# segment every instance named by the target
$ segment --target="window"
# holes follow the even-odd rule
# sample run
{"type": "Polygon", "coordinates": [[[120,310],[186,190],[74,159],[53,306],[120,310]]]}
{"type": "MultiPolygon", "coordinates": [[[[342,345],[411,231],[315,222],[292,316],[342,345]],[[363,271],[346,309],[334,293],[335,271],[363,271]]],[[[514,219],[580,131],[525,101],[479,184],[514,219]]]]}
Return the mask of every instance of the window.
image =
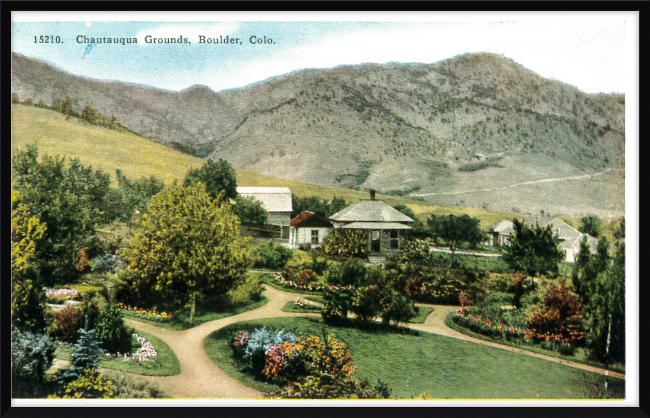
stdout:
{"type": "Polygon", "coordinates": [[[399,248],[399,235],[397,230],[393,230],[391,231],[390,232],[391,244],[391,248],[399,248]]]}
{"type": "Polygon", "coordinates": [[[312,230],[311,233],[311,243],[314,244],[318,244],[319,242],[319,231],[317,230],[312,230]]]}

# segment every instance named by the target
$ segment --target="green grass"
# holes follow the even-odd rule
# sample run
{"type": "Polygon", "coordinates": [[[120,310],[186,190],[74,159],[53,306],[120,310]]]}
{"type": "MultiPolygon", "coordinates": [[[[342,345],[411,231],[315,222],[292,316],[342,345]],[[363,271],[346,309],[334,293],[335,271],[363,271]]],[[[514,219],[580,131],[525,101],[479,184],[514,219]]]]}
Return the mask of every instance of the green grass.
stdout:
{"type": "Polygon", "coordinates": [[[313,306],[309,307],[308,305],[304,307],[299,306],[293,301],[288,301],[281,310],[284,312],[301,313],[320,313],[323,308],[320,306],[313,306]]]}
{"type": "MultiPolygon", "coordinates": [[[[204,348],[211,359],[232,377],[249,386],[265,392],[278,391],[277,386],[256,380],[242,371],[234,361],[229,343],[238,330],[252,330],[265,326],[292,332],[298,335],[307,334],[319,335],[335,333],[338,338],[347,344],[354,358],[357,369],[356,378],[368,378],[372,383],[380,379],[392,388],[392,398],[411,399],[422,393],[428,393],[436,399],[594,399],[603,397],[602,389],[605,377],[558,364],[464,341],[422,332],[419,336],[389,332],[371,332],[347,328],[333,327],[305,318],[273,318],[273,319],[249,321],[231,325],[215,332],[205,339],[204,348]]],[[[624,380],[609,378],[609,397],[624,398],[624,380]]]]}
{"type": "MultiPolygon", "coordinates": [[[[109,358],[105,355],[101,355],[98,360],[99,366],[103,368],[129,372],[140,375],[159,376],[172,376],[180,373],[180,364],[174,353],[168,345],[158,338],[150,334],[141,331],[137,331],[138,335],[143,335],[146,339],[152,343],[157,353],[156,359],[154,363],[149,362],[131,361],[127,361],[121,358],[109,358]]],[[[72,350],[68,348],[57,347],[54,356],[57,358],[70,361],[71,359],[72,350]]],[[[139,347],[135,343],[133,347],[139,347]]]]}
{"type": "MultiPolygon", "coordinates": [[[[535,353],[542,354],[561,359],[591,366],[604,369],[606,368],[605,364],[589,360],[587,360],[587,352],[582,348],[577,348],[574,356],[563,355],[555,351],[546,350],[539,347],[521,344],[506,340],[487,336],[474,332],[460,325],[453,321],[454,313],[449,313],[445,319],[445,324],[449,327],[461,333],[471,337],[500,344],[518,348],[524,350],[530,351],[535,353]]],[[[610,369],[613,371],[625,374],[625,366],[620,364],[619,368],[610,369]]]]}
{"type": "MultiPolygon", "coordinates": [[[[175,180],[182,180],[190,168],[197,168],[203,165],[205,160],[185,154],[148,139],[126,132],[120,132],[84,123],[80,120],[75,118],[66,119],[66,116],[51,110],[16,104],[12,109],[12,152],[33,143],[37,144],[41,154],[60,155],[80,158],[82,163],[104,171],[110,174],[113,184],[116,185],[115,170],[120,168],[127,177],[134,178],[155,176],[169,185],[175,180]]],[[[270,177],[235,167],[238,186],[279,187],[289,187],[296,196],[316,196],[327,199],[337,196],[344,198],[349,204],[368,197],[367,193],[362,191],[306,183],[270,177]]],[[[413,210],[416,215],[424,219],[431,214],[441,215],[452,214],[458,215],[465,214],[479,218],[483,228],[504,219],[510,219],[517,215],[469,208],[438,206],[425,202],[378,194],[377,197],[390,205],[404,204],[413,210]]]]}
{"type": "MultiPolygon", "coordinates": [[[[220,319],[231,316],[240,314],[260,307],[264,305],[268,302],[268,298],[263,295],[259,301],[246,305],[234,308],[225,312],[196,312],[194,320],[194,326],[197,326],[203,323],[220,319]]],[[[173,316],[172,321],[166,322],[157,322],[145,319],[142,319],[129,316],[128,318],[162,328],[173,330],[182,330],[191,328],[189,322],[189,312],[182,312],[173,316]]]]}
{"type": "Polygon", "coordinates": [[[421,324],[424,323],[428,315],[432,313],[435,310],[432,307],[418,306],[419,311],[416,317],[409,321],[409,323],[421,324]]]}

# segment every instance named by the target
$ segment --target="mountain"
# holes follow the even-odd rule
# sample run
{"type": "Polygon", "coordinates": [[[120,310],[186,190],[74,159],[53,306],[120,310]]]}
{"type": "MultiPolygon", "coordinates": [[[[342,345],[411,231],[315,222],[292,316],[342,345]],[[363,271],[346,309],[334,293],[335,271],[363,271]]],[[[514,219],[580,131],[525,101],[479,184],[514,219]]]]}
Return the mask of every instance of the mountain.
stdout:
{"type": "Polygon", "coordinates": [[[41,61],[15,54],[12,61],[12,89],[23,100],[27,98],[52,103],[55,98],[70,96],[79,112],[88,102],[109,117],[113,114],[121,124],[146,137],[201,158],[227,159],[235,166],[271,176],[325,185],[362,189],[373,188],[386,193],[417,196],[436,203],[480,207],[506,211],[536,212],[540,210],[576,216],[590,212],[604,216],[620,213],[623,207],[624,174],[618,169],[623,168],[625,139],[624,96],[615,94],[586,94],[571,86],[541,77],[504,56],[480,53],[464,55],[432,64],[401,64],[345,66],[324,70],[302,70],[238,89],[216,92],[199,84],[177,93],[128,83],[93,80],[68,74],[41,61]]]}

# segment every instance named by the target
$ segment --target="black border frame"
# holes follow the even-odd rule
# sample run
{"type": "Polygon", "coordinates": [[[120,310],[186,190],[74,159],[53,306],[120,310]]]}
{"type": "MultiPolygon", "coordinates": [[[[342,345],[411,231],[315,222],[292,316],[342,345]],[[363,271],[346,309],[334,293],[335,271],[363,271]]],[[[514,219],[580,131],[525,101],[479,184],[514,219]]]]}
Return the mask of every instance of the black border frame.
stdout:
{"type": "MultiPolygon", "coordinates": [[[[648,90],[643,71],[648,32],[644,25],[648,3],[639,1],[537,2],[499,1],[426,2],[358,1],[341,3],[316,1],[305,3],[291,1],[193,2],[159,1],[154,4],[147,1],[132,2],[118,1],[91,2],[85,1],[5,1],[0,4],[0,109],[2,136],[0,165],[2,192],[0,199],[0,232],[1,240],[0,277],[6,277],[0,283],[0,366],[5,370],[10,370],[10,297],[11,293],[10,282],[7,278],[11,277],[9,252],[10,206],[9,190],[11,186],[11,109],[9,98],[11,91],[11,12],[35,10],[44,11],[148,11],[154,9],[158,11],[190,10],[197,11],[448,11],[639,11],[640,46],[639,51],[639,98],[646,97],[648,90]]],[[[551,413],[560,417],[582,414],[595,418],[609,416],[634,417],[647,417],[650,404],[643,394],[650,394],[648,383],[648,360],[642,356],[648,352],[648,334],[640,333],[639,408],[581,408],[575,412],[565,406],[552,410],[540,407],[455,408],[451,407],[433,407],[436,409],[409,408],[409,413],[448,416],[518,417],[524,415],[529,417],[544,416],[551,413]]],[[[84,416],[88,414],[134,414],[177,415],[180,410],[160,407],[143,409],[121,408],[117,410],[105,408],[91,410],[87,407],[77,408],[11,408],[11,376],[9,372],[3,372],[0,383],[0,415],[19,417],[46,414],[52,417],[84,416]]],[[[293,413],[325,414],[333,411],[296,408],[286,411],[281,408],[264,409],[259,411],[230,407],[217,413],[236,414],[262,413],[266,415],[293,413]]],[[[648,304],[640,304],[639,330],[649,330],[648,304]]],[[[643,281],[639,265],[640,302],[648,293],[648,282],[643,281]]],[[[393,410],[373,407],[367,413],[392,416],[393,410]]],[[[191,413],[198,415],[212,415],[216,413],[207,408],[192,408],[191,413]]],[[[640,117],[639,138],[647,137],[648,130],[640,117]]],[[[640,140],[640,155],[647,155],[647,145],[640,140]]],[[[640,98],[639,116],[647,109],[640,98]]],[[[349,413],[354,411],[337,409],[336,413],[349,413]]]]}

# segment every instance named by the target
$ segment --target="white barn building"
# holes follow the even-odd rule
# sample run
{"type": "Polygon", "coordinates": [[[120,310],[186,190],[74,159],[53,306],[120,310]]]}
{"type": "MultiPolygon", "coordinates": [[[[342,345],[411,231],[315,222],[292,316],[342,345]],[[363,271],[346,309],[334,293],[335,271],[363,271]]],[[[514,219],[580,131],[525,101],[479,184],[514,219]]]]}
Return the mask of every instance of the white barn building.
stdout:
{"type": "Polygon", "coordinates": [[[241,196],[245,198],[251,197],[261,202],[263,207],[268,211],[268,219],[267,224],[281,226],[281,236],[286,238],[291,219],[292,205],[292,194],[290,189],[285,187],[237,187],[237,193],[241,196]]]}

